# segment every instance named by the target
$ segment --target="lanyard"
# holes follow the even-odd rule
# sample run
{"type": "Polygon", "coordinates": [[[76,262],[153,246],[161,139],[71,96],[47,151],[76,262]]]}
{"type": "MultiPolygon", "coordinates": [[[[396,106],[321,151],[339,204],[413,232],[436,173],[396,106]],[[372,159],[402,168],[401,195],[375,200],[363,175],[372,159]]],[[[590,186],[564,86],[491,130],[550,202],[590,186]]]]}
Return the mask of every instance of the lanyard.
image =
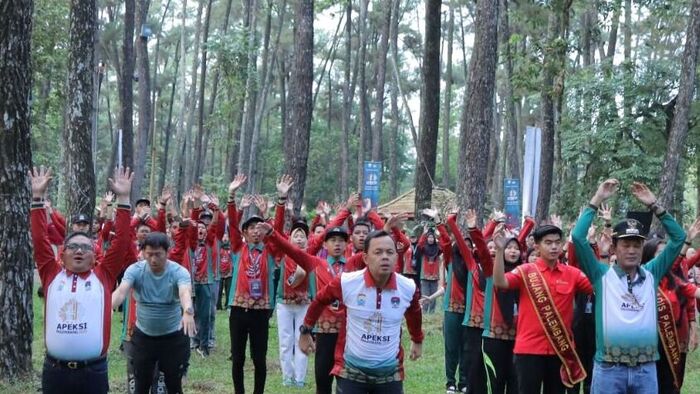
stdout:
{"type": "Polygon", "coordinates": [[[249,266],[246,270],[246,274],[249,278],[253,278],[258,279],[261,275],[261,265],[260,261],[263,253],[259,252],[255,258],[254,258],[251,250],[248,251],[250,262],[249,266]]]}

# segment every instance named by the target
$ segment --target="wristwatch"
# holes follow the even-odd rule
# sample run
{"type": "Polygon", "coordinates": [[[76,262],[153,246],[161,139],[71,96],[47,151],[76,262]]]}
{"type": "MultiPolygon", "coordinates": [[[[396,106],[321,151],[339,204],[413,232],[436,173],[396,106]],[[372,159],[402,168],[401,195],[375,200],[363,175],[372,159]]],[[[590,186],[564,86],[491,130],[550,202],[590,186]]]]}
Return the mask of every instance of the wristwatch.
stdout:
{"type": "Polygon", "coordinates": [[[312,332],[312,327],[309,327],[302,324],[299,328],[300,334],[302,335],[311,334],[312,332]]]}
{"type": "Polygon", "coordinates": [[[191,307],[189,307],[184,310],[184,313],[190,315],[194,315],[194,309],[191,307]]]}

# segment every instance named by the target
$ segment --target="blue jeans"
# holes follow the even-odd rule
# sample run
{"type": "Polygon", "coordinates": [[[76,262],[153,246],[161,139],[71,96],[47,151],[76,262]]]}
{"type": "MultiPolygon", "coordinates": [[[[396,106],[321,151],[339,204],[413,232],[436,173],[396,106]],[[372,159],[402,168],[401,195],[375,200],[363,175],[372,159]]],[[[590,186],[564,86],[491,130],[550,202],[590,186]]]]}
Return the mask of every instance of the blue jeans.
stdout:
{"type": "Polygon", "coordinates": [[[628,366],[624,364],[619,364],[595,361],[593,371],[591,394],[626,394],[630,393],[639,394],[658,394],[656,367],[655,361],[641,364],[634,366],[628,366]]]}
{"type": "Polygon", "coordinates": [[[88,394],[105,394],[109,391],[108,374],[108,367],[106,357],[104,360],[88,366],[76,369],[72,369],[58,364],[47,359],[44,362],[42,376],[42,392],[48,394],[55,394],[72,393],[79,394],[83,393],[88,394]]]}
{"type": "Polygon", "coordinates": [[[197,329],[197,333],[195,343],[198,347],[205,348],[209,346],[210,330],[212,320],[211,301],[211,284],[199,284],[195,283],[195,321],[197,329]]]}

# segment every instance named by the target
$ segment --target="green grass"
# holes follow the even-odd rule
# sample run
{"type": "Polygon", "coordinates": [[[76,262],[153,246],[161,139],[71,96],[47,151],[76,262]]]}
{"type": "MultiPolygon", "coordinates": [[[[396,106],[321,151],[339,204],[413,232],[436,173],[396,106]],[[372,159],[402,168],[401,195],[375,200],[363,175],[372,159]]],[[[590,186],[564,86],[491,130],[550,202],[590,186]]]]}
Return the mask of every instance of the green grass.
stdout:
{"type": "MultiPolygon", "coordinates": [[[[226,312],[218,311],[216,319],[217,346],[209,358],[203,359],[194,351],[191,356],[188,378],[184,388],[186,393],[229,393],[233,391],[229,357],[230,341],[228,331],[228,318],[226,312]]],[[[406,378],[404,389],[407,394],[430,393],[444,393],[444,373],[442,326],[442,312],[424,316],[425,339],[422,358],[416,361],[405,360],[406,378]]],[[[34,312],[33,373],[31,381],[11,384],[0,383],[0,393],[9,394],[24,394],[40,391],[40,376],[44,353],[43,332],[43,300],[34,297],[34,312]]],[[[267,359],[268,373],[266,388],[266,393],[315,393],[313,374],[313,356],[309,360],[309,368],[307,374],[307,388],[294,388],[282,387],[281,376],[278,355],[278,341],[275,315],[271,320],[268,355],[267,359]]],[[[109,361],[110,390],[115,393],[126,393],[126,365],[125,358],[119,350],[119,335],[121,328],[121,314],[116,312],[113,318],[111,344],[108,357],[109,361]]],[[[700,351],[689,355],[683,393],[700,393],[700,351]]],[[[245,368],[246,388],[251,393],[253,385],[253,370],[252,361],[248,357],[245,368]]],[[[404,348],[408,349],[408,335],[404,328],[404,348]]]]}

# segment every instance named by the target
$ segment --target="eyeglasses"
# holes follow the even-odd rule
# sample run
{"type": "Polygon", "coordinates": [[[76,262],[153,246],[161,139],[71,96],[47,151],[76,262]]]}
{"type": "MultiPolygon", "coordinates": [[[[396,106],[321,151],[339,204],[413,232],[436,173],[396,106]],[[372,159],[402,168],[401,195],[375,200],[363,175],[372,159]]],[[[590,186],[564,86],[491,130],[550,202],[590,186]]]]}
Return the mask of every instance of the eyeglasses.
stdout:
{"type": "Polygon", "coordinates": [[[93,245],[89,244],[81,243],[69,243],[65,245],[65,250],[77,251],[80,250],[86,252],[90,252],[94,251],[93,245]]]}

